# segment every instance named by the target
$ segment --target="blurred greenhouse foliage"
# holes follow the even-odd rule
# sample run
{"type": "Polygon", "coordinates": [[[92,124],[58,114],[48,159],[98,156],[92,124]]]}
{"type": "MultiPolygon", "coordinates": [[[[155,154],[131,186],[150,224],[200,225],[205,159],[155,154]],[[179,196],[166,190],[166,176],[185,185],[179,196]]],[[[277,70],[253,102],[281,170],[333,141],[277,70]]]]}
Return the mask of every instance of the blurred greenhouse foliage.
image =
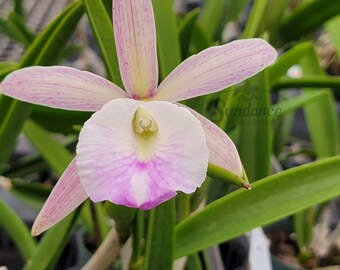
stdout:
{"type": "MultiPolygon", "coordinates": [[[[69,216],[38,238],[32,237],[29,231],[36,216],[54,185],[74,155],[80,129],[91,114],[87,112],[74,112],[33,105],[0,95],[0,268],[33,270],[54,269],[169,269],[204,270],[237,269],[268,270],[260,265],[253,265],[248,245],[257,245],[243,235],[261,226],[270,242],[271,259],[263,256],[263,260],[271,260],[269,269],[340,269],[340,167],[339,144],[340,86],[340,0],[152,0],[155,15],[161,80],[183,60],[209,47],[244,38],[263,38],[277,49],[279,56],[274,64],[246,81],[217,93],[188,100],[185,104],[208,118],[225,131],[235,143],[252,187],[251,192],[228,182],[230,177],[217,169],[209,166],[207,180],[195,193],[188,195],[181,193],[174,199],[150,211],[136,210],[106,202],[96,204],[88,200],[69,216]]],[[[28,66],[47,66],[59,64],[91,71],[121,85],[112,29],[111,0],[40,1],[36,0],[0,0],[0,81],[13,71],[28,66]]]]}

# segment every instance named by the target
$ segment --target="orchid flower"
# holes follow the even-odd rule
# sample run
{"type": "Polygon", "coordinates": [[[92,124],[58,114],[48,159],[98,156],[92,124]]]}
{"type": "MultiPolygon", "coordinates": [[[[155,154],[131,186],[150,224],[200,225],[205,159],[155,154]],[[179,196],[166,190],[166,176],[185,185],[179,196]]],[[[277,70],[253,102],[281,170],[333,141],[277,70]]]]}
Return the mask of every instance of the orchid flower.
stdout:
{"type": "Polygon", "coordinates": [[[129,207],[148,210],[175,196],[177,192],[192,193],[200,186],[206,177],[208,162],[240,177],[245,177],[240,159],[236,147],[228,136],[212,122],[190,109],[175,103],[183,100],[219,91],[244,80],[259,72],[274,61],[277,55],[275,50],[265,41],[260,39],[251,39],[235,41],[225,45],[212,47],[188,58],[176,68],[158,86],[158,67],[155,24],[151,0],[113,0],[113,25],[121,76],[126,92],[107,80],[92,73],[62,66],[44,67],[28,67],[12,73],[1,83],[1,93],[19,100],[61,109],[95,112],[84,125],[80,133],[75,157],[57,183],[38,216],[32,228],[32,234],[37,235],[49,228],[67,215],[89,197],[94,203],[106,200],[129,207]]]}

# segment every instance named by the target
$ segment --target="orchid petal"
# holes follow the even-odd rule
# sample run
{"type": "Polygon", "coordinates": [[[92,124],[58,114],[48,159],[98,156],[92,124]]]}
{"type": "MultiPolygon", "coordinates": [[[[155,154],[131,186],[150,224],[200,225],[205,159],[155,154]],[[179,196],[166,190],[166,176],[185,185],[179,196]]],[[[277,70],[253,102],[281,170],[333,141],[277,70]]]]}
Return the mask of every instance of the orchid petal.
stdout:
{"type": "Polygon", "coordinates": [[[242,164],[236,147],[233,142],[230,138],[225,132],[212,122],[192,109],[188,108],[193,115],[200,121],[204,130],[206,138],[206,143],[209,150],[209,163],[216,166],[220,167],[244,179],[246,177],[244,173],[242,164]]]}
{"type": "Polygon", "coordinates": [[[173,71],[169,75],[160,85],[157,93],[154,98],[156,100],[165,100],[171,102],[175,102],[207,94],[216,92],[238,83],[254,75],[262,70],[273,62],[277,55],[276,51],[265,41],[261,39],[248,39],[246,40],[237,40],[222,46],[217,46],[209,48],[196,55],[190,57],[183,62],[173,71]]]}
{"type": "Polygon", "coordinates": [[[147,98],[154,95],[158,82],[158,68],[156,42],[156,34],[153,10],[151,0],[115,0],[113,3],[113,16],[114,32],[122,80],[127,91],[132,98],[137,99],[147,98]]]}
{"type": "Polygon", "coordinates": [[[199,121],[186,109],[167,102],[158,101],[144,102],[127,99],[119,99],[108,102],[99,112],[94,113],[86,123],[81,131],[77,148],[77,165],[82,185],[89,196],[94,202],[108,200],[114,203],[144,210],[150,209],[163,202],[175,196],[177,191],[192,193],[201,185],[206,176],[208,160],[208,150],[206,146],[204,132],[199,121]],[[155,134],[151,141],[141,141],[133,127],[135,111],[140,107],[149,112],[157,124],[157,129],[154,130],[155,134]]]}
{"type": "Polygon", "coordinates": [[[77,207],[88,198],[88,197],[80,183],[78,172],[76,165],[75,159],[73,159],[55,186],[35,221],[32,227],[32,235],[34,236],[38,235],[51,227],[61,220],[73,211],[77,207]]]}
{"type": "Polygon", "coordinates": [[[6,95],[23,101],[46,106],[70,110],[89,111],[97,111],[108,101],[114,99],[127,97],[127,94],[117,86],[103,78],[90,72],[82,71],[69,67],[58,66],[48,67],[43,67],[35,66],[21,69],[10,74],[1,84],[0,92],[6,95]]]}

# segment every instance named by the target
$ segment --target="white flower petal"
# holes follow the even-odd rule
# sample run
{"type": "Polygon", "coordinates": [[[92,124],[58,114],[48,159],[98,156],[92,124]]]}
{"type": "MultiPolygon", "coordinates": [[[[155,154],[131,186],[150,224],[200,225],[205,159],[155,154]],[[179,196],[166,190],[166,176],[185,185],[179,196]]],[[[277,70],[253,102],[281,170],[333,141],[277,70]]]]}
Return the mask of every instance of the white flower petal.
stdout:
{"type": "Polygon", "coordinates": [[[208,150],[206,146],[204,132],[199,121],[186,109],[170,103],[157,101],[146,102],[124,99],[117,99],[106,104],[86,122],[80,134],[77,150],[77,164],[82,185],[89,196],[94,201],[109,200],[114,203],[142,209],[150,209],[176,195],[176,191],[181,191],[187,193],[192,193],[202,184],[206,175],[208,160],[208,150]],[[151,143],[151,150],[144,155],[140,153],[141,149],[148,146],[140,143],[133,127],[133,118],[136,110],[140,105],[152,115],[158,126],[157,135],[151,143]]]}
{"type": "Polygon", "coordinates": [[[76,165],[75,158],[73,160],[63,174],[52,191],[35,221],[32,227],[32,235],[36,236],[48,229],[64,218],[83,202],[85,201],[88,196],[87,195],[81,185],[80,182],[76,165]]]}
{"type": "Polygon", "coordinates": [[[243,179],[244,177],[243,167],[236,147],[232,140],[230,138],[225,132],[212,122],[192,109],[188,108],[193,115],[200,121],[205,132],[207,146],[209,150],[209,163],[213,165],[217,166],[229,171],[243,179]]]}
{"type": "Polygon", "coordinates": [[[160,85],[157,93],[153,99],[158,100],[163,100],[175,102],[207,94],[219,91],[244,80],[256,74],[272,63],[276,58],[277,54],[274,48],[270,46],[267,42],[261,39],[247,39],[234,41],[225,45],[212,47],[205,50],[196,55],[191,56],[183,62],[173,71],[169,75],[160,85]]]}
{"type": "Polygon", "coordinates": [[[7,76],[0,86],[0,93],[23,101],[46,106],[70,110],[87,111],[97,111],[107,102],[113,99],[127,97],[127,94],[117,86],[104,78],[86,71],[81,71],[74,68],[61,66],[45,67],[35,66],[18,70],[7,76]]]}
{"type": "Polygon", "coordinates": [[[154,95],[158,82],[158,68],[156,42],[156,34],[153,10],[151,0],[115,0],[113,3],[113,17],[114,31],[120,69],[122,79],[125,87],[130,96],[135,99],[147,98],[154,95]]]}

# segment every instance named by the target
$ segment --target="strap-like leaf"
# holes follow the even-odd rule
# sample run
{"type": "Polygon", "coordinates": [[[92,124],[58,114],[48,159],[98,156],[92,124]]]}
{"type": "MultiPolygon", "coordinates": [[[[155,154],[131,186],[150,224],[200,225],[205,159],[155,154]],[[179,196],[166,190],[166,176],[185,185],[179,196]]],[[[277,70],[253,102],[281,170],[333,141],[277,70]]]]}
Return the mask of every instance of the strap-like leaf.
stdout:
{"type": "Polygon", "coordinates": [[[294,168],[265,178],[255,183],[252,187],[252,191],[239,190],[228,195],[214,202],[177,225],[175,231],[175,258],[187,255],[215,244],[225,241],[242,234],[256,227],[265,225],[279,219],[339,195],[340,191],[340,156],[337,156],[294,168]]]}

